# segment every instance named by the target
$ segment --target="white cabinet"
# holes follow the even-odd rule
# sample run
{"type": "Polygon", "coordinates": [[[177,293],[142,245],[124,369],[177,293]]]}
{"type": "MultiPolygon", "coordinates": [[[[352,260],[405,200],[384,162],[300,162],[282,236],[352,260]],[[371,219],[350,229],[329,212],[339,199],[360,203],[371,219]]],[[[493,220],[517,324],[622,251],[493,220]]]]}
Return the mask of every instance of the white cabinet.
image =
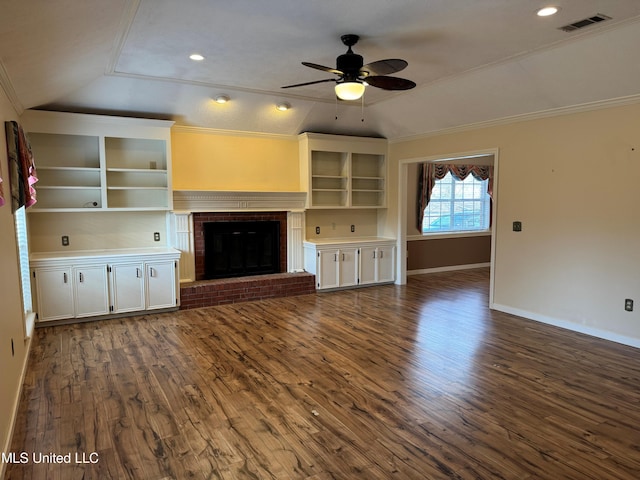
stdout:
{"type": "Polygon", "coordinates": [[[393,282],[395,278],[395,246],[389,245],[383,246],[365,246],[361,248],[359,257],[360,263],[360,285],[379,283],[393,282]]]}
{"type": "Polygon", "coordinates": [[[395,280],[395,241],[390,239],[370,238],[364,238],[359,240],[351,239],[346,240],[332,239],[321,241],[305,241],[304,246],[305,270],[316,275],[316,286],[318,290],[324,290],[362,286],[370,284],[390,283],[395,280]]]}
{"type": "Polygon", "coordinates": [[[84,265],[72,268],[73,277],[75,318],[103,315],[109,313],[108,296],[108,288],[107,269],[105,265],[84,265]]]}
{"type": "Polygon", "coordinates": [[[307,208],[384,208],[386,204],[386,170],[387,143],[386,139],[306,133],[299,135],[301,183],[302,189],[308,192],[307,208]]]}
{"type": "Polygon", "coordinates": [[[35,269],[33,275],[36,286],[36,293],[38,301],[38,306],[39,320],[44,321],[70,318],[74,317],[73,291],[71,283],[71,268],[67,267],[55,267],[51,268],[39,268],[35,269]]]}
{"type": "Polygon", "coordinates": [[[146,310],[154,309],[167,308],[175,306],[177,301],[176,288],[177,265],[173,260],[161,261],[148,262],[145,264],[146,282],[146,310]]]}
{"type": "Polygon", "coordinates": [[[145,306],[144,273],[144,266],[142,262],[127,262],[123,263],[115,263],[109,266],[111,289],[111,311],[114,313],[123,313],[144,310],[145,306]]]}
{"type": "Polygon", "coordinates": [[[357,249],[352,247],[336,249],[331,248],[323,249],[318,249],[316,253],[317,258],[316,280],[316,285],[318,289],[326,289],[348,287],[357,285],[358,274],[357,249]]]}
{"type": "Polygon", "coordinates": [[[36,268],[33,275],[36,285],[36,290],[38,305],[39,321],[46,321],[108,314],[108,292],[107,271],[105,265],[84,265],[80,266],[48,267],[36,268]]]}
{"type": "Polygon", "coordinates": [[[37,165],[39,177],[38,188],[38,202],[29,212],[105,210],[168,210],[172,209],[170,128],[173,122],[166,121],[28,110],[20,118],[28,135],[37,165]]]}
{"type": "Polygon", "coordinates": [[[143,312],[149,310],[170,309],[179,306],[179,294],[177,286],[179,251],[167,248],[158,249],[136,249],[113,251],[107,254],[103,252],[82,252],[42,254],[32,254],[31,263],[35,285],[38,321],[47,321],[143,312]]]}

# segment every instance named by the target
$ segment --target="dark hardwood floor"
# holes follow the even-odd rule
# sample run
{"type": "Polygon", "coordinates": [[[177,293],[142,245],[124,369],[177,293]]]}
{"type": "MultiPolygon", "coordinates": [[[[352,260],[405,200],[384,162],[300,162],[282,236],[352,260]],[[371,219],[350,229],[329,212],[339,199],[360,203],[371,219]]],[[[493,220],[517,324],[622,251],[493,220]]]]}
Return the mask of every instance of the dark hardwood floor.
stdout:
{"type": "Polygon", "coordinates": [[[37,329],[11,451],[28,453],[28,463],[8,465],[6,478],[11,479],[421,479],[594,479],[640,479],[640,350],[488,310],[488,269],[411,277],[405,287],[391,285],[190,310],[173,313],[37,329]],[[70,463],[34,463],[32,454],[70,454],[70,463]]]}

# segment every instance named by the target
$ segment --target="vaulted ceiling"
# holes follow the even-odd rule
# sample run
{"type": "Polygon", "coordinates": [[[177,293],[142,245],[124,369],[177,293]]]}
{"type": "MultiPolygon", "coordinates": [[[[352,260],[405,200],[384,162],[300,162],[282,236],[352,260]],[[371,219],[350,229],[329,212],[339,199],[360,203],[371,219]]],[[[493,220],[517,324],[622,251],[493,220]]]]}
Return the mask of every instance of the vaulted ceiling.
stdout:
{"type": "Polygon", "coordinates": [[[292,135],[305,131],[383,136],[398,139],[467,125],[609,101],[640,98],[640,0],[552,0],[561,10],[552,17],[537,17],[536,10],[548,2],[536,0],[332,0],[315,1],[283,0],[256,1],[168,0],[35,0],[0,3],[0,83],[17,111],[30,108],[175,119],[176,124],[222,130],[292,135]],[[413,80],[418,87],[405,91],[386,91],[368,86],[363,101],[337,102],[331,82],[282,90],[284,85],[332,78],[332,74],[302,66],[302,60],[334,68],[337,56],[347,51],[339,36],[348,33],[361,35],[354,51],[364,56],[365,63],[388,58],[405,58],[409,67],[393,75],[413,80]],[[611,18],[568,33],[559,27],[599,14],[611,18]],[[285,112],[276,111],[275,104],[285,101],[293,107],[285,112]],[[222,106],[212,99],[224,93],[231,100],[222,106]],[[206,58],[198,63],[188,57],[197,52],[206,58]]]}

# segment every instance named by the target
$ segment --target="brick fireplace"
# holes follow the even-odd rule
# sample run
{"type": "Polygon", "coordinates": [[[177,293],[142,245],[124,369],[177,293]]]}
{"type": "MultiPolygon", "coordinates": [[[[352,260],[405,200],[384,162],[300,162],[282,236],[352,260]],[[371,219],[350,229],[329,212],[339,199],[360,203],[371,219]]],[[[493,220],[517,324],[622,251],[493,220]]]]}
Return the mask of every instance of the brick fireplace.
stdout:
{"type": "Polygon", "coordinates": [[[276,221],[280,223],[279,234],[279,266],[278,273],[287,271],[287,212],[203,212],[193,214],[194,245],[195,247],[195,268],[196,280],[206,280],[205,257],[205,224],[217,222],[271,222],[276,221]]]}
{"type": "Polygon", "coordinates": [[[181,308],[193,308],[269,298],[315,293],[315,276],[303,271],[303,257],[305,192],[264,192],[174,191],[172,236],[173,246],[181,251],[180,270],[180,294],[181,308]],[[279,253],[280,273],[205,280],[204,235],[205,224],[211,222],[264,221],[276,221],[280,222],[279,253]]]}

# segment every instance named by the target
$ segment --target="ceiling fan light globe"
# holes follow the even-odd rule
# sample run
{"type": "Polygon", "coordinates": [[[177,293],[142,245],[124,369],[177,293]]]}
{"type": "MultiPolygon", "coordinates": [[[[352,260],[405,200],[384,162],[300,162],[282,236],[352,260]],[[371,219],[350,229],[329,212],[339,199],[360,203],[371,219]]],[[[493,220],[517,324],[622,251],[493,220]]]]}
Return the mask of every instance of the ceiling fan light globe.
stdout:
{"type": "Polygon", "coordinates": [[[335,92],[337,97],[342,100],[356,100],[360,99],[363,95],[365,91],[365,85],[361,82],[342,82],[336,84],[335,88],[335,92]]]}

